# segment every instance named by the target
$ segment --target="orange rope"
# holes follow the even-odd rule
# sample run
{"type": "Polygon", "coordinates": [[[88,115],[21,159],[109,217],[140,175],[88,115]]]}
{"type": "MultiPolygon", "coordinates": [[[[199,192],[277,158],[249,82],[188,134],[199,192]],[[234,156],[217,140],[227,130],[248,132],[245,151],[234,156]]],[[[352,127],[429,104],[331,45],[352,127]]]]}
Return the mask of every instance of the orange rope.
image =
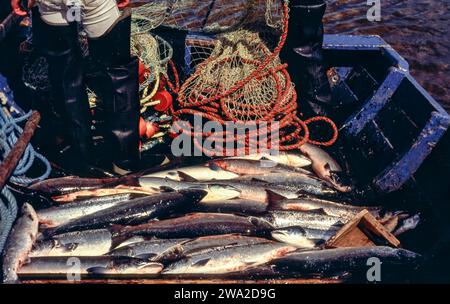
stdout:
{"type": "MultiPolygon", "coordinates": [[[[275,82],[277,95],[269,106],[273,108],[261,118],[255,118],[254,123],[268,122],[278,120],[279,126],[279,142],[279,149],[283,151],[297,149],[302,145],[308,142],[320,146],[330,146],[335,143],[338,137],[338,130],[335,124],[331,119],[322,116],[314,117],[304,121],[297,116],[297,94],[292,88],[292,81],[287,69],[288,64],[282,64],[274,68],[266,69],[270,64],[276,60],[285,44],[288,32],[289,7],[287,2],[283,0],[284,4],[283,8],[284,20],[283,31],[279,43],[272,53],[268,53],[264,61],[241,59],[242,63],[255,66],[255,70],[249,75],[224,92],[220,84],[215,88],[209,88],[201,92],[189,92],[191,96],[186,96],[184,91],[179,85],[179,78],[175,66],[172,61],[169,62],[175,78],[175,86],[166,80],[169,87],[173,92],[178,94],[178,102],[181,109],[176,111],[171,107],[171,114],[175,120],[175,126],[182,132],[193,138],[194,145],[207,155],[214,156],[221,152],[225,155],[236,155],[236,148],[228,149],[222,147],[219,152],[204,148],[199,139],[214,139],[218,143],[235,142],[239,140],[234,133],[226,131],[211,133],[194,130],[192,125],[188,122],[186,127],[180,126],[176,120],[180,120],[180,116],[191,115],[198,115],[210,121],[215,121],[225,127],[227,120],[237,123],[242,122],[235,115],[251,115],[260,108],[253,105],[236,103],[236,108],[232,110],[227,107],[227,101],[231,98],[238,100],[243,96],[233,96],[252,80],[260,80],[271,77],[275,82]],[[333,136],[329,141],[321,142],[310,139],[309,125],[320,121],[328,123],[333,131],[333,136]],[[212,94],[213,95],[205,98],[202,94],[212,94]]],[[[190,83],[200,76],[204,67],[214,61],[216,57],[211,57],[199,65],[193,75],[186,81],[185,85],[190,83]]],[[[261,139],[259,131],[251,132],[245,135],[245,148],[246,154],[250,149],[250,144],[261,139]]],[[[232,60],[231,58],[226,58],[213,64],[220,66],[232,60]]],[[[268,142],[270,148],[272,144],[273,134],[268,142]]],[[[266,130],[272,134],[272,126],[266,130]]]]}

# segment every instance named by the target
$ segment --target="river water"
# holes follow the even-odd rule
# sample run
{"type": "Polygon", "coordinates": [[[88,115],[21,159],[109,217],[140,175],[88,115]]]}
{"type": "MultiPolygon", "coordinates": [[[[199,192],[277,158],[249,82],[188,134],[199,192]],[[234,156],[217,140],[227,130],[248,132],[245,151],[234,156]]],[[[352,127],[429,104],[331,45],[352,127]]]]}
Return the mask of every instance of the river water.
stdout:
{"type": "Polygon", "coordinates": [[[366,15],[369,8],[366,0],[327,0],[328,6],[325,21],[325,33],[366,34],[372,34],[380,36],[397,50],[410,64],[411,73],[431,94],[437,100],[450,112],[450,0],[381,0],[381,22],[368,22],[366,15]]]}

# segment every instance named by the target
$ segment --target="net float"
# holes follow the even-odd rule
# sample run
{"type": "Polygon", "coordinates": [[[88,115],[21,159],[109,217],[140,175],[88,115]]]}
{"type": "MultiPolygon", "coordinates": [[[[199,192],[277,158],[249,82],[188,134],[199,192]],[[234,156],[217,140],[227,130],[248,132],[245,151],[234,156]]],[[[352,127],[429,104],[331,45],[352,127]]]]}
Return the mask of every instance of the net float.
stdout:
{"type": "Polygon", "coordinates": [[[159,105],[158,103],[154,108],[156,111],[160,112],[164,112],[168,110],[172,104],[173,102],[173,98],[171,94],[167,91],[166,90],[162,90],[158,92],[157,92],[153,98],[153,100],[158,101],[159,101],[159,105]]]}

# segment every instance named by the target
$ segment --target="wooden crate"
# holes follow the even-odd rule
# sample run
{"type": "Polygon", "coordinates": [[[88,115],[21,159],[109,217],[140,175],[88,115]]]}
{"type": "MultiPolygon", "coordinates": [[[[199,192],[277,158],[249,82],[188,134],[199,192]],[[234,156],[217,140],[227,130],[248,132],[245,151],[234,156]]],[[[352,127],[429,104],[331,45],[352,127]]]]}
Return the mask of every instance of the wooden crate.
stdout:
{"type": "Polygon", "coordinates": [[[392,234],[378,221],[370,214],[368,210],[364,210],[357,215],[340,230],[339,230],[337,234],[328,241],[325,246],[328,248],[363,247],[378,246],[383,246],[400,247],[400,241],[392,234]]]}

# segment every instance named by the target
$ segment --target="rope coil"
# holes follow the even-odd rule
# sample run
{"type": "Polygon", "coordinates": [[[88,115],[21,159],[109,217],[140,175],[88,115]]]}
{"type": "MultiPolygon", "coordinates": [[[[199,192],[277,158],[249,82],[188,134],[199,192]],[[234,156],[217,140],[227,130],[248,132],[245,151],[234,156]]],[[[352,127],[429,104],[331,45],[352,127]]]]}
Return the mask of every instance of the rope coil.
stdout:
{"type": "MultiPolygon", "coordinates": [[[[51,166],[47,159],[36,151],[31,144],[28,144],[10,179],[15,183],[26,186],[38,181],[41,181],[48,178],[51,172],[51,166]],[[37,160],[40,161],[45,169],[41,175],[36,177],[30,177],[26,175],[37,160]]],[[[31,111],[24,115],[14,118],[7,109],[8,101],[13,98],[12,95],[7,97],[4,104],[0,107],[0,160],[2,163],[13,148],[23,131],[19,124],[29,119],[32,113],[31,111]]],[[[0,203],[0,254],[3,249],[18,213],[17,201],[7,186],[1,188],[0,203]]],[[[7,91],[10,89],[6,87],[7,91]]]]}
{"type": "MultiPolygon", "coordinates": [[[[289,1],[282,0],[282,22],[278,23],[274,19],[272,6],[267,8],[267,25],[273,28],[281,23],[281,35],[273,51],[271,51],[261,37],[260,32],[241,29],[217,36],[217,42],[208,59],[198,65],[195,72],[188,78],[179,91],[178,98],[180,109],[171,113],[175,118],[181,121],[183,117],[196,116],[225,125],[228,120],[237,123],[253,122],[258,123],[278,121],[277,129],[268,128],[267,133],[279,133],[279,139],[278,148],[283,151],[296,149],[307,142],[323,146],[330,146],[337,140],[338,132],[336,125],[328,117],[316,117],[303,121],[297,114],[298,108],[295,87],[287,70],[287,65],[280,62],[279,55],[287,39],[289,15],[289,1]],[[330,125],[333,132],[332,138],[324,143],[310,139],[310,133],[308,125],[319,121],[325,122],[330,125]]],[[[179,124],[175,121],[175,129],[193,137],[195,146],[201,149],[206,155],[235,155],[236,149],[221,149],[213,151],[202,146],[198,139],[213,139],[217,142],[230,142],[239,140],[235,134],[227,131],[213,133],[206,133],[201,130],[195,130],[191,123],[179,124]]],[[[260,132],[249,132],[245,140],[246,152],[250,150],[250,144],[260,141],[260,132]]]]}

